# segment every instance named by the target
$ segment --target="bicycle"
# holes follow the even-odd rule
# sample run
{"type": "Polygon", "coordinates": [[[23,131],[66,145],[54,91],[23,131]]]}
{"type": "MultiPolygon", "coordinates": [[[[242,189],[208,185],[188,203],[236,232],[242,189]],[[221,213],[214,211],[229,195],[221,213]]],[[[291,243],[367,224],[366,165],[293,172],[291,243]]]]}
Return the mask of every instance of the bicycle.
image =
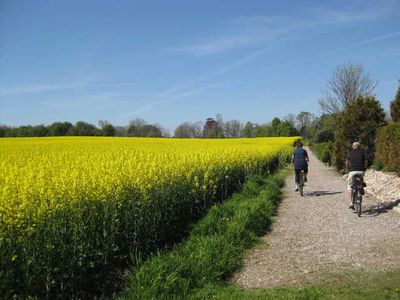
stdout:
{"type": "Polygon", "coordinates": [[[364,187],[366,186],[363,180],[363,176],[358,174],[353,176],[352,181],[351,190],[352,188],[352,203],[359,217],[361,217],[362,201],[362,197],[364,194],[364,187]]]}
{"type": "Polygon", "coordinates": [[[298,189],[300,196],[303,196],[304,192],[303,194],[303,190],[305,179],[305,172],[306,171],[302,170],[298,173],[298,189]]]}

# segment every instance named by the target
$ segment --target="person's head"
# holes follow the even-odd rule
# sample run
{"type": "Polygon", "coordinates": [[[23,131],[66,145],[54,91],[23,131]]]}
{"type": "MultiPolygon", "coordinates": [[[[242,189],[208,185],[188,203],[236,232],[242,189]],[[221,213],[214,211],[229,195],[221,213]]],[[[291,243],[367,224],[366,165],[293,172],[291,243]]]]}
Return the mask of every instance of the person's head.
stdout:
{"type": "Polygon", "coordinates": [[[296,148],[302,148],[303,147],[303,143],[299,141],[297,141],[296,144],[296,148]]]}
{"type": "Polygon", "coordinates": [[[359,149],[361,145],[360,144],[359,142],[355,142],[352,144],[352,148],[355,149],[359,149]]]}

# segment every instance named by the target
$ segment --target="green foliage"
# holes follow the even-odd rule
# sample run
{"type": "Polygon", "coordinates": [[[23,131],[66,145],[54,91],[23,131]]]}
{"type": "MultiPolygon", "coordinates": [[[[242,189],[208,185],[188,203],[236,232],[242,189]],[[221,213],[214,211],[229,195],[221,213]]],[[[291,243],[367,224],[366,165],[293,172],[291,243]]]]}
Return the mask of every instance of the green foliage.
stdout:
{"type": "Polygon", "coordinates": [[[298,126],[300,135],[304,137],[308,138],[310,137],[308,133],[309,133],[310,126],[312,115],[310,112],[307,112],[303,111],[299,113],[296,118],[298,122],[298,126]]]}
{"type": "Polygon", "coordinates": [[[105,125],[101,128],[102,132],[102,135],[105,136],[114,136],[116,135],[116,131],[115,127],[111,124],[107,124],[105,125]]]}
{"type": "Polygon", "coordinates": [[[149,137],[160,137],[165,136],[168,134],[162,130],[161,126],[154,124],[148,124],[142,119],[143,123],[135,123],[135,119],[130,125],[126,127],[114,126],[106,121],[99,121],[101,129],[84,121],[79,121],[74,125],[69,122],[55,122],[50,125],[25,125],[17,127],[11,127],[3,125],[0,125],[0,137],[33,137],[56,136],[117,136],[126,136],[149,137]]]}
{"type": "Polygon", "coordinates": [[[71,123],[67,122],[53,122],[49,127],[50,135],[53,136],[66,136],[73,126],[71,123]]]}
{"type": "Polygon", "coordinates": [[[330,131],[320,131],[316,133],[315,138],[315,142],[318,143],[333,141],[334,139],[334,132],[330,131]]]}
{"type": "Polygon", "coordinates": [[[327,165],[331,165],[333,164],[334,152],[334,146],[333,142],[323,142],[321,143],[316,143],[311,146],[311,148],[314,153],[317,157],[317,158],[323,162],[329,164],[327,165]]]}
{"type": "Polygon", "coordinates": [[[79,121],[69,130],[68,135],[77,136],[93,136],[97,135],[97,128],[93,125],[83,121],[79,121]]]}
{"type": "Polygon", "coordinates": [[[360,142],[364,151],[365,151],[368,165],[371,165],[374,158],[375,146],[375,138],[378,128],[385,124],[385,113],[379,102],[374,97],[370,96],[365,97],[359,96],[356,100],[349,103],[344,110],[338,117],[337,129],[335,133],[334,153],[335,159],[335,164],[338,170],[344,169],[347,153],[351,148],[352,143],[356,141],[360,142]]]}
{"type": "Polygon", "coordinates": [[[6,135],[7,130],[8,130],[7,126],[1,125],[0,126],[0,137],[5,137],[6,135]]]}
{"type": "Polygon", "coordinates": [[[168,253],[161,254],[147,261],[132,272],[127,290],[121,298],[126,299],[186,299],[192,297],[197,293],[202,294],[202,289],[217,285],[222,285],[224,281],[237,267],[242,258],[245,248],[253,244],[259,235],[263,233],[270,223],[273,212],[273,206],[280,198],[281,194],[280,190],[285,180],[281,175],[275,175],[264,179],[257,176],[250,179],[245,185],[242,193],[236,194],[229,200],[222,204],[214,205],[209,212],[193,229],[187,241],[168,253]]]}
{"type": "Polygon", "coordinates": [[[29,125],[25,125],[17,127],[0,126],[0,137],[29,137],[33,136],[38,137],[42,137],[50,135],[49,127],[46,126],[41,124],[42,125],[37,125],[33,126],[29,125]]]}
{"type": "Polygon", "coordinates": [[[241,134],[241,136],[246,137],[248,138],[253,137],[253,133],[254,125],[252,122],[247,122],[243,128],[241,134]]]}
{"type": "Polygon", "coordinates": [[[377,134],[375,143],[376,145],[376,158],[381,161],[384,166],[390,170],[400,170],[400,122],[395,122],[388,125],[384,127],[380,128],[377,134]]]}
{"type": "Polygon", "coordinates": [[[297,131],[291,123],[287,121],[284,121],[280,123],[276,129],[276,136],[283,136],[281,137],[288,136],[294,136],[298,135],[298,133],[297,131]]]}
{"type": "Polygon", "coordinates": [[[249,122],[246,123],[241,132],[241,137],[278,137],[293,136],[297,136],[298,132],[291,122],[286,120],[282,122],[279,118],[275,117],[270,124],[266,124],[262,125],[256,124],[249,122]]]}
{"type": "Polygon", "coordinates": [[[394,99],[390,104],[390,111],[391,117],[393,122],[399,122],[400,120],[400,86],[397,91],[396,95],[394,99]]]}
{"type": "Polygon", "coordinates": [[[148,124],[145,120],[141,119],[137,118],[139,119],[132,120],[129,125],[127,129],[127,134],[128,136],[137,137],[162,137],[162,127],[157,124],[148,124]]]}
{"type": "Polygon", "coordinates": [[[310,131],[314,133],[313,136],[313,140],[315,143],[319,143],[333,141],[334,139],[334,134],[336,130],[337,115],[331,114],[323,114],[322,116],[318,118],[312,123],[310,127],[310,131]]]}
{"type": "Polygon", "coordinates": [[[374,160],[372,164],[373,169],[377,170],[378,171],[382,170],[384,168],[384,164],[378,159],[377,158],[375,159],[374,160]]]}
{"type": "Polygon", "coordinates": [[[279,118],[275,117],[272,121],[271,124],[273,131],[275,131],[276,132],[279,125],[280,125],[281,121],[279,118]]]}

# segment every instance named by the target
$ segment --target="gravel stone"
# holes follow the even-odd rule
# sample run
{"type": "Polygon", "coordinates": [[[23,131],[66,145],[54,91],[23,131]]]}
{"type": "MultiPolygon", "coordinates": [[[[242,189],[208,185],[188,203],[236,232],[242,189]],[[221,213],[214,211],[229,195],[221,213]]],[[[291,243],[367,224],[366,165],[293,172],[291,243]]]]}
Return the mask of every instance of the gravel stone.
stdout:
{"type": "Polygon", "coordinates": [[[299,286],[310,284],[324,284],[330,280],[327,274],[366,270],[371,271],[384,271],[400,268],[400,214],[396,212],[390,202],[384,202],[369,195],[363,198],[363,212],[360,218],[353,210],[348,209],[349,203],[347,192],[347,183],[334,169],[324,166],[307,148],[310,158],[308,181],[304,189],[304,198],[295,191],[294,176],[289,176],[286,181],[285,196],[279,207],[271,232],[262,237],[262,242],[255,248],[249,251],[241,269],[230,280],[245,289],[299,286]]]}
{"type": "MultiPolygon", "coordinates": [[[[383,202],[391,203],[394,207],[400,203],[400,178],[394,173],[390,173],[378,171],[372,169],[368,169],[365,175],[365,180],[367,184],[366,192],[377,199],[381,200],[383,202]]],[[[394,209],[398,211],[398,208],[394,209]]]]}

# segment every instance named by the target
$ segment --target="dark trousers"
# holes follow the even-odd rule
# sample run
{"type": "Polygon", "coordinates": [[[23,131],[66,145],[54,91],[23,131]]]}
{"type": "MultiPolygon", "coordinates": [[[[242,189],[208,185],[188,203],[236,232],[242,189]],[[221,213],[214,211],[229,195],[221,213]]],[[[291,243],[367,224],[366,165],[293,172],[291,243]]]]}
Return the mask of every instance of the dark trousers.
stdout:
{"type": "Polygon", "coordinates": [[[297,184],[299,183],[300,175],[301,171],[305,171],[303,172],[308,173],[308,166],[307,166],[303,168],[295,168],[295,183],[297,184]]]}

